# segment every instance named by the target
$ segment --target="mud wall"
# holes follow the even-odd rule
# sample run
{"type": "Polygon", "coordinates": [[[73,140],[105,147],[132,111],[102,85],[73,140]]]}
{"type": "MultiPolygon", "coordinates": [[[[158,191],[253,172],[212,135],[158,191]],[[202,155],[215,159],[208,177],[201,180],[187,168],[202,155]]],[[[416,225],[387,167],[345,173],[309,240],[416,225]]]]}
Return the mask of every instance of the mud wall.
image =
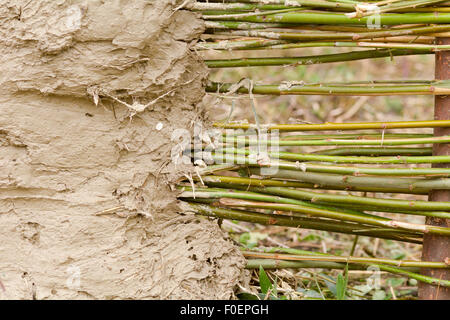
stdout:
{"type": "Polygon", "coordinates": [[[204,94],[203,85],[208,72],[197,56],[188,49],[203,29],[203,24],[193,13],[177,9],[182,1],[158,0],[65,1],[43,0],[35,1],[3,0],[0,6],[0,299],[93,299],[174,299],[231,298],[245,261],[216,223],[189,214],[179,215],[182,211],[173,191],[174,182],[191,168],[170,162],[172,130],[180,128],[191,130],[194,122],[203,120],[203,108],[198,106],[204,94]]]}

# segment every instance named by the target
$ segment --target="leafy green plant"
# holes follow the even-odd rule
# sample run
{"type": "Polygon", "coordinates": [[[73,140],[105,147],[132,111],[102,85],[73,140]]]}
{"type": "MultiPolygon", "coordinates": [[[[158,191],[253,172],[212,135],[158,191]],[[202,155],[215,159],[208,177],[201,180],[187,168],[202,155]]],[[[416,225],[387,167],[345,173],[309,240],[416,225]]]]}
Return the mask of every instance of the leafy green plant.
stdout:
{"type": "Polygon", "coordinates": [[[260,292],[256,294],[246,293],[240,293],[237,297],[241,300],[287,300],[286,296],[283,295],[279,296],[277,286],[277,278],[275,278],[274,282],[271,281],[263,267],[259,266],[258,278],[259,280],[260,292]]]}
{"type": "Polygon", "coordinates": [[[347,264],[344,271],[344,275],[340,274],[337,276],[336,285],[336,298],[339,300],[345,300],[346,298],[346,294],[348,282],[348,264],[347,264]]]}
{"type": "Polygon", "coordinates": [[[257,232],[246,232],[241,235],[239,240],[242,245],[249,248],[252,248],[257,246],[259,241],[264,239],[267,238],[267,234],[265,234],[257,232]]]}

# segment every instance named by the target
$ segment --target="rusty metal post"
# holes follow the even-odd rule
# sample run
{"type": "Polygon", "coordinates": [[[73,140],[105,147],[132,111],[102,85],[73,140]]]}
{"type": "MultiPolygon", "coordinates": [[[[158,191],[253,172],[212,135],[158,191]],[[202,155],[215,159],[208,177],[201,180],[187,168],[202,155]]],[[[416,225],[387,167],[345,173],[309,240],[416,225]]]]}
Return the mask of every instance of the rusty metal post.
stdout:
{"type": "MultiPolygon", "coordinates": [[[[422,260],[427,261],[448,261],[450,258],[450,237],[446,236],[429,235],[425,235],[424,239],[422,255],[422,260]]],[[[419,286],[419,298],[426,300],[450,300],[450,288],[436,286],[420,283],[419,286]]],[[[435,59],[435,80],[446,80],[450,79],[450,51],[436,52],[435,59]]],[[[435,96],[435,105],[434,118],[437,120],[450,120],[450,96],[435,96]]],[[[446,190],[433,190],[429,196],[429,201],[450,201],[450,191],[446,190]]],[[[423,269],[422,274],[442,279],[450,280],[450,270],[442,270],[423,269]]],[[[450,144],[435,144],[433,147],[433,155],[450,155],[450,144]]],[[[427,217],[426,223],[432,225],[450,227],[450,219],[444,219],[427,217]]],[[[450,128],[434,128],[434,136],[450,135],[450,128]]],[[[450,45],[450,38],[438,38],[436,43],[450,45]]],[[[436,164],[435,167],[450,167],[449,164],[436,164]]]]}

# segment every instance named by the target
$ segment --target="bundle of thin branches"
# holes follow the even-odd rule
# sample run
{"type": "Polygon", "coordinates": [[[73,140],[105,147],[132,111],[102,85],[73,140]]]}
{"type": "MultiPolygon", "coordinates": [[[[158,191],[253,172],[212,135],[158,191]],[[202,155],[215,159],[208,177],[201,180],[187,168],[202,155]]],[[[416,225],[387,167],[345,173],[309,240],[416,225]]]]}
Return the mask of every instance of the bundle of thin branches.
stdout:
{"type": "Polygon", "coordinates": [[[405,260],[401,261],[397,260],[365,257],[338,256],[295,249],[281,248],[260,248],[251,250],[246,248],[242,255],[248,258],[247,268],[251,269],[263,267],[265,269],[294,268],[306,268],[339,269],[360,270],[374,265],[378,270],[406,276],[413,279],[430,284],[445,287],[450,287],[450,281],[426,276],[420,274],[420,268],[449,269],[450,265],[444,262],[417,261],[411,260],[405,260]]]}
{"type": "Polygon", "coordinates": [[[296,0],[292,1],[278,0],[205,0],[189,4],[189,8],[193,10],[206,11],[244,11],[267,10],[277,10],[293,8],[300,9],[304,8],[342,12],[350,12],[346,16],[358,18],[376,13],[399,12],[428,12],[437,10],[440,12],[446,12],[445,8],[448,6],[448,1],[442,0],[424,0],[404,1],[406,0],[375,1],[369,4],[366,2],[344,0],[346,1],[322,0],[296,0]],[[433,6],[440,3],[441,7],[433,6]]]}
{"type": "Polygon", "coordinates": [[[277,65],[291,65],[325,63],[419,54],[426,54],[449,49],[449,45],[437,45],[433,39],[437,36],[449,35],[450,29],[450,7],[448,2],[444,1],[417,0],[413,1],[384,1],[367,4],[356,1],[336,1],[322,0],[318,1],[248,0],[227,0],[225,1],[199,1],[188,4],[186,8],[200,13],[205,22],[206,30],[200,42],[195,46],[195,50],[264,50],[315,47],[367,48],[372,50],[354,51],[318,56],[257,58],[249,59],[205,59],[206,64],[211,68],[277,65]]]}
{"type": "Polygon", "coordinates": [[[450,127],[450,120],[440,121],[425,121],[371,123],[270,125],[260,126],[244,123],[215,123],[216,127],[226,129],[229,135],[221,136],[207,144],[189,146],[184,153],[210,164],[204,169],[198,170],[198,176],[179,185],[181,191],[179,198],[189,203],[193,212],[205,216],[264,224],[318,230],[416,243],[421,243],[424,233],[450,236],[450,228],[407,222],[401,218],[387,218],[392,213],[396,217],[410,215],[445,218],[450,218],[450,202],[431,202],[419,200],[403,200],[390,196],[395,193],[416,194],[427,194],[431,189],[450,190],[450,168],[409,167],[418,164],[450,163],[450,156],[432,156],[430,147],[434,144],[450,143],[450,136],[433,137],[429,134],[415,133],[385,133],[385,129],[450,127]],[[382,132],[299,134],[304,131],[365,130],[378,129],[382,132]],[[325,150],[306,152],[290,149],[305,146],[332,146],[325,150]],[[262,129],[281,132],[281,136],[264,138],[258,134],[262,129]],[[243,135],[243,129],[250,130],[250,135],[243,135]],[[270,151],[273,146],[286,150],[270,151]],[[334,148],[343,144],[346,148],[334,148]],[[369,192],[378,195],[369,196],[369,192]]]}

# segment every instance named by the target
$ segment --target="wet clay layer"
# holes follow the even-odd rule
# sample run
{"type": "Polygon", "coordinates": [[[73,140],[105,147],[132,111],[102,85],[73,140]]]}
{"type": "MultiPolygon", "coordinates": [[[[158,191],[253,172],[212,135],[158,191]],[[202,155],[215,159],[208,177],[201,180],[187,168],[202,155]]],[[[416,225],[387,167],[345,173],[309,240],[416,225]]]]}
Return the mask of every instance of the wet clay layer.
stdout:
{"type": "Polygon", "coordinates": [[[137,299],[176,299],[233,298],[233,289],[241,276],[244,260],[238,251],[215,223],[189,214],[180,215],[181,209],[171,188],[178,177],[191,168],[171,163],[170,156],[172,147],[171,134],[175,128],[192,130],[193,122],[203,120],[203,110],[198,106],[204,94],[203,86],[207,73],[205,66],[188,47],[203,30],[203,24],[194,13],[176,9],[182,1],[156,0],[103,1],[5,0],[0,7],[0,299],[58,299],[62,298],[137,299]]]}

